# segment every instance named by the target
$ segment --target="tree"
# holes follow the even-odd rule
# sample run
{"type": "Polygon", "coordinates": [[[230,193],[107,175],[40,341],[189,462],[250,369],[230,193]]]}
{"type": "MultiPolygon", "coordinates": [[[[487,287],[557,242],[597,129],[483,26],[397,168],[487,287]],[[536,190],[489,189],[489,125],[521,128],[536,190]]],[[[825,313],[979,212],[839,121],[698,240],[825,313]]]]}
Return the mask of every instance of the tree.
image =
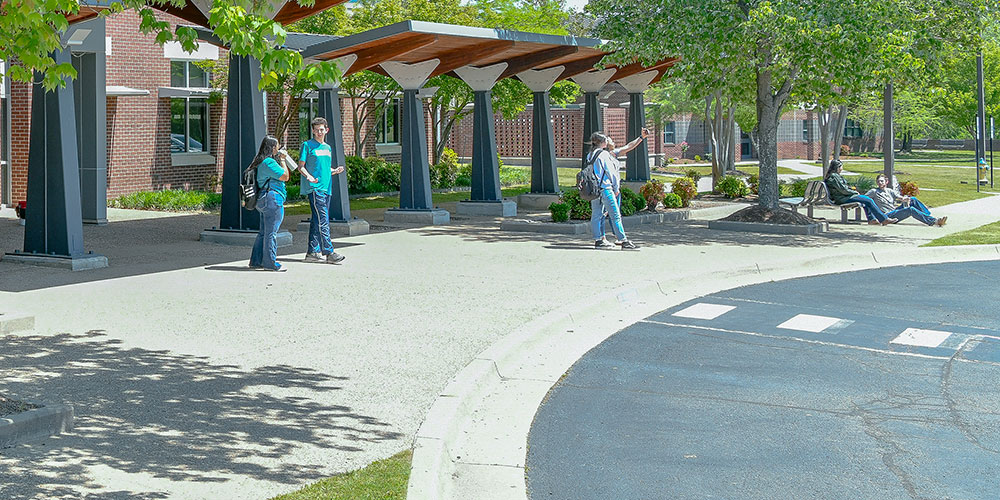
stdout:
{"type": "Polygon", "coordinates": [[[827,77],[856,71],[859,60],[867,62],[861,68],[874,70],[874,76],[887,78],[901,73],[917,71],[924,66],[921,56],[945,44],[968,45],[975,42],[969,33],[981,33],[987,0],[857,0],[853,2],[778,0],[767,2],[748,0],[661,0],[650,2],[635,2],[631,0],[594,0],[586,7],[592,12],[613,12],[617,15],[601,18],[597,28],[598,34],[613,41],[608,44],[618,51],[617,58],[639,57],[646,62],[669,56],[683,57],[676,67],[681,75],[752,75],[757,114],[760,166],[760,203],[765,209],[776,210],[778,197],[777,166],[777,131],[780,114],[798,86],[807,81],[810,95],[832,95],[839,82],[827,77]]]}
{"type": "MultiPolygon", "coordinates": [[[[935,95],[935,113],[942,121],[962,130],[970,137],[975,137],[975,119],[977,112],[977,82],[976,55],[972,53],[955,53],[945,64],[941,73],[940,90],[935,95]]],[[[1000,39],[993,38],[985,43],[983,49],[986,115],[1000,118],[1000,39]]]]}

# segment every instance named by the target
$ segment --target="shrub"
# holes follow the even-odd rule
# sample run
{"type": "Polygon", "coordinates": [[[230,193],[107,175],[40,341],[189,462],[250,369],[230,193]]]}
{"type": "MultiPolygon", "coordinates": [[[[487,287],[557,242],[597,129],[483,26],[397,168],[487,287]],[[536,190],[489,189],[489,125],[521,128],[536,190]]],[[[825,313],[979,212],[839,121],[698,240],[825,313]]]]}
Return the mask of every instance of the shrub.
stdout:
{"type": "Polygon", "coordinates": [[[632,215],[643,209],[646,205],[646,201],[642,196],[627,188],[622,187],[620,192],[621,194],[621,216],[627,216],[632,215]]]}
{"type": "Polygon", "coordinates": [[[899,183],[900,193],[905,196],[910,196],[914,197],[919,195],[919,188],[915,182],[916,181],[904,181],[899,183]]]}
{"type": "Polygon", "coordinates": [[[664,208],[680,208],[684,205],[679,195],[672,193],[665,193],[664,198],[662,201],[664,208]]]}
{"type": "Polygon", "coordinates": [[[371,192],[366,190],[367,185],[372,181],[372,165],[364,159],[357,156],[346,156],[346,172],[348,179],[349,192],[356,193],[371,192]]]}
{"type": "Polygon", "coordinates": [[[590,201],[583,200],[579,195],[579,192],[575,190],[567,190],[563,192],[562,199],[563,203],[569,205],[569,216],[573,219],[581,219],[583,220],[590,219],[592,211],[590,201]]]}
{"type": "Polygon", "coordinates": [[[208,210],[218,208],[221,204],[221,194],[203,191],[165,190],[163,191],[144,191],[121,196],[107,202],[109,207],[120,208],[146,210],[179,211],[208,210]]]}
{"type": "Polygon", "coordinates": [[[530,183],[530,169],[518,167],[500,167],[499,174],[501,186],[507,187],[508,186],[521,185],[530,183]]]}
{"type": "Polygon", "coordinates": [[[365,187],[362,192],[367,193],[381,193],[390,192],[393,190],[388,187],[380,183],[375,181],[370,181],[365,187]]]}
{"type": "Polygon", "coordinates": [[[860,175],[854,180],[854,184],[859,193],[863,194],[876,186],[876,182],[874,178],[864,175],[860,175]]]}
{"type": "Polygon", "coordinates": [[[376,157],[369,160],[373,165],[372,181],[383,185],[393,191],[400,189],[401,167],[399,164],[386,161],[380,157],[376,157]]]}
{"type": "Polygon", "coordinates": [[[297,184],[291,184],[290,182],[286,184],[286,200],[292,200],[304,198],[300,192],[300,185],[296,183],[297,184]]]}
{"type": "Polygon", "coordinates": [[[471,164],[462,164],[459,168],[455,183],[456,186],[464,186],[466,187],[471,186],[471,164]]]}
{"type": "Polygon", "coordinates": [[[791,183],[787,183],[783,181],[779,181],[779,195],[782,195],[790,197],[803,197],[809,181],[804,179],[800,179],[791,183]]]}
{"type": "Polygon", "coordinates": [[[849,146],[843,143],[840,147],[840,155],[843,156],[847,156],[851,155],[851,151],[849,146]]]}
{"type": "Polygon", "coordinates": [[[693,199],[697,194],[697,190],[695,182],[690,178],[685,177],[675,180],[672,185],[671,192],[680,197],[683,207],[687,207],[691,199],[693,199]]]}
{"type": "Polygon", "coordinates": [[[446,189],[454,186],[458,175],[459,166],[457,154],[451,148],[444,148],[438,163],[434,165],[430,168],[430,175],[431,185],[436,188],[446,189]]]}
{"type": "MultiPolygon", "coordinates": [[[[753,174],[749,176],[747,182],[751,193],[756,195],[759,194],[759,174],[753,174]]],[[[779,194],[780,192],[780,183],[779,185],[779,194]]]]}
{"type": "Polygon", "coordinates": [[[570,206],[566,203],[557,202],[553,202],[548,207],[550,211],[552,218],[554,222],[564,222],[568,220],[569,216],[570,206]]]}
{"type": "Polygon", "coordinates": [[[736,198],[743,197],[749,194],[750,190],[741,178],[730,175],[725,175],[718,183],[716,188],[718,192],[722,193],[728,198],[736,198]]]}
{"type": "Polygon", "coordinates": [[[694,154],[694,160],[697,162],[701,162],[702,160],[701,156],[696,154],[695,156],[694,154]]]}
{"type": "Polygon", "coordinates": [[[663,200],[665,195],[664,184],[657,179],[652,179],[640,187],[640,193],[646,202],[646,208],[651,211],[655,210],[658,203],[663,200]]]}
{"type": "Polygon", "coordinates": [[[689,169],[684,172],[685,176],[691,179],[697,186],[698,181],[703,177],[698,170],[694,169],[689,169]]]}

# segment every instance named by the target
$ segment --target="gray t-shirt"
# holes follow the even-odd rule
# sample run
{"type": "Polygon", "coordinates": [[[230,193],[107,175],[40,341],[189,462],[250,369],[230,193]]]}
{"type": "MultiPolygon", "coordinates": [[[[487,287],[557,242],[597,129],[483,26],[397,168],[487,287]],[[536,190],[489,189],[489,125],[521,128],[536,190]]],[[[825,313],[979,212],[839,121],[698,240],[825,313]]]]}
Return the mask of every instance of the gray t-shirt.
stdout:
{"type": "Polygon", "coordinates": [[[865,195],[873,200],[876,205],[883,213],[888,213],[896,208],[897,200],[901,201],[903,197],[894,189],[884,188],[872,188],[865,195]]]}

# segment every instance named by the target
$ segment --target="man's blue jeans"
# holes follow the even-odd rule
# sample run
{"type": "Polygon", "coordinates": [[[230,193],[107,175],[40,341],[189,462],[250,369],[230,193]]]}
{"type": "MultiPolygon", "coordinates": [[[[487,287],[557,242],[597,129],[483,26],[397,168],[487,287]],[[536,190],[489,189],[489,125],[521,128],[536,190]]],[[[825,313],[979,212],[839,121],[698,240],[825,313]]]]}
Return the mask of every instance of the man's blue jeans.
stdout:
{"type": "Polygon", "coordinates": [[[885,221],[887,217],[878,207],[870,197],[863,195],[853,195],[841,204],[853,202],[860,203],[865,212],[866,216],[869,221],[876,220],[881,223],[885,221]]]}
{"type": "Polygon", "coordinates": [[[901,220],[911,216],[915,219],[927,225],[934,225],[938,219],[931,216],[928,208],[917,199],[911,197],[909,206],[902,206],[889,212],[886,216],[890,218],[894,218],[901,220]]]}
{"type": "Polygon", "coordinates": [[[334,252],[330,235],[328,210],[329,210],[330,195],[323,193],[313,192],[308,194],[308,198],[310,203],[311,213],[308,242],[308,253],[328,255],[334,252]]]}
{"type": "Polygon", "coordinates": [[[625,241],[626,237],[621,220],[621,214],[618,201],[610,187],[606,187],[601,190],[599,197],[591,201],[592,214],[591,221],[591,226],[595,241],[604,238],[604,213],[606,212],[610,218],[612,230],[619,241],[625,241]]]}
{"type": "Polygon", "coordinates": [[[258,200],[256,208],[260,214],[260,228],[252,249],[249,267],[261,267],[267,269],[278,269],[282,266],[276,262],[277,253],[276,240],[276,234],[283,219],[284,211],[283,204],[279,202],[277,193],[269,190],[258,200]]]}

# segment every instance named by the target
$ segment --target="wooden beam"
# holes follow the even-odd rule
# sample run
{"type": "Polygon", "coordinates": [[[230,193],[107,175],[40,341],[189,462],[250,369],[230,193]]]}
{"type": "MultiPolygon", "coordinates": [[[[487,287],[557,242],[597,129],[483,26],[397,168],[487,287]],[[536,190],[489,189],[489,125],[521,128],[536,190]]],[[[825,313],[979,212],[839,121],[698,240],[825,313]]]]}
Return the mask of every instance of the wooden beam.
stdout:
{"type": "Polygon", "coordinates": [[[564,64],[565,68],[561,75],[556,81],[561,81],[591,70],[595,68],[593,67],[604,58],[606,54],[598,54],[589,57],[564,64]]]}
{"type": "Polygon", "coordinates": [[[434,43],[437,39],[436,35],[413,33],[407,33],[403,36],[393,38],[383,43],[356,51],[339,52],[333,57],[326,58],[331,59],[352,53],[356,54],[358,58],[352,66],[344,73],[345,77],[363,70],[372,68],[383,62],[388,61],[405,54],[419,49],[434,43]]]}
{"type": "Polygon", "coordinates": [[[449,73],[458,68],[471,64],[499,53],[505,52],[515,45],[515,41],[501,40],[494,40],[481,43],[471,46],[458,48],[441,54],[435,57],[441,61],[435,70],[430,74],[429,79],[439,75],[449,73]]]}
{"type": "Polygon", "coordinates": [[[508,66],[498,79],[506,78],[529,69],[534,69],[540,66],[575,53],[579,51],[579,46],[558,46],[550,48],[517,56],[499,62],[507,62],[508,66]]]}
{"type": "Polygon", "coordinates": [[[295,1],[288,1],[275,16],[273,20],[283,25],[287,25],[329,8],[346,2],[348,0],[316,0],[312,6],[308,7],[300,5],[295,1]]]}

